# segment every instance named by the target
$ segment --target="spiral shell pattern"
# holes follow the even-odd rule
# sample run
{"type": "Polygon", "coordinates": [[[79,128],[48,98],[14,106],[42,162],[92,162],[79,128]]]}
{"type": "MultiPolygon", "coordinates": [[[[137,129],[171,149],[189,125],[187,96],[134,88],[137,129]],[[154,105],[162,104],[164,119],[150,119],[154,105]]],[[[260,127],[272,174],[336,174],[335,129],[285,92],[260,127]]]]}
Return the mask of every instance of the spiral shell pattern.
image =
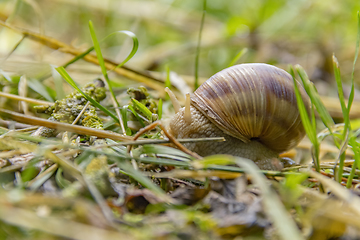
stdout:
{"type": "MultiPolygon", "coordinates": [[[[213,122],[217,126],[226,133],[243,141],[248,142],[255,139],[271,149],[279,153],[295,147],[305,134],[297,104],[296,97],[294,89],[292,76],[283,70],[271,65],[258,63],[252,64],[241,64],[222,70],[210,78],[195,91],[191,98],[192,104],[213,122]]],[[[302,87],[298,84],[303,100],[309,111],[309,99],[302,87]]]]}

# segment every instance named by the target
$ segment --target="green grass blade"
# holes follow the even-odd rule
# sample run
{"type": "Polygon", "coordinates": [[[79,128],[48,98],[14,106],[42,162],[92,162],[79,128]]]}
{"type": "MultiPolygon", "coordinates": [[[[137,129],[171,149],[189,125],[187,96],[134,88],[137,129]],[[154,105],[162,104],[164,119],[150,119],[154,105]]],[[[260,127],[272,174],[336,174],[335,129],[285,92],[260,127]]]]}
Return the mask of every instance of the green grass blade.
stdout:
{"type": "Polygon", "coordinates": [[[159,99],[158,106],[158,119],[161,120],[162,119],[162,115],[163,103],[162,99],[159,99]]]}
{"type": "Polygon", "coordinates": [[[192,161],[192,163],[191,163],[195,169],[201,169],[205,168],[205,169],[211,166],[218,165],[228,165],[233,163],[233,159],[228,156],[224,155],[211,155],[213,156],[209,156],[202,159],[192,161]]]}
{"type": "Polygon", "coordinates": [[[55,173],[58,168],[58,165],[54,164],[53,165],[38,174],[35,178],[28,182],[28,183],[27,187],[33,191],[37,190],[39,188],[55,173]]]}
{"type": "Polygon", "coordinates": [[[126,35],[132,38],[133,42],[133,47],[130,53],[125,59],[125,60],[116,66],[113,70],[117,68],[121,67],[133,57],[136,53],[138,49],[139,44],[138,40],[136,36],[133,32],[124,30],[120,31],[118,31],[107,36],[104,40],[108,37],[110,37],[116,34],[121,33],[126,35]]]}
{"type": "MultiPolygon", "coordinates": [[[[349,133],[351,129],[349,116],[349,112],[346,106],[343,91],[341,79],[340,70],[338,62],[335,56],[333,54],[333,61],[334,73],[337,86],[338,94],[339,99],[344,119],[344,128],[343,132],[342,137],[343,142],[342,142],[340,150],[338,160],[339,158],[339,167],[337,171],[336,178],[338,182],[342,181],[343,170],[344,166],[345,154],[345,149],[346,151],[348,141],[349,133]]],[[[336,168],[336,163],[335,166],[336,168]]]]}
{"type": "MultiPolygon", "coordinates": [[[[94,47],[99,63],[103,75],[108,85],[109,89],[114,101],[116,102],[116,108],[120,108],[120,105],[116,99],[116,97],[112,88],[105,64],[101,51],[100,45],[97,39],[97,37],[93,26],[92,21],[89,21],[89,26],[90,32],[94,47]]],[[[124,124],[122,119],[120,119],[122,127],[124,124]]],[[[122,129],[123,131],[126,129],[122,129]]],[[[118,117],[121,117],[121,113],[120,116],[118,117]]]]}
{"type": "Polygon", "coordinates": [[[360,161],[359,156],[359,150],[358,145],[352,136],[351,138],[350,136],[349,142],[352,147],[354,153],[354,157],[355,161],[352,166],[347,182],[346,187],[350,189],[352,186],[352,181],[355,175],[356,168],[360,169],[359,168],[360,161]]]}
{"type": "Polygon", "coordinates": [[[351,138],[350,136],[349,143],[352,147],[352,149],[354,153],[354,157],[355,161],[354,166],[355,164],[357,168],[360,169],[360,148],[359,144],[356,140],[356,136],[352,136],[351,138]]]}
{"type": "Polygon", "coordinates": [[[43,97],[48,101],[50,102],[54,102],[54,100],[53,98],[44,85],[38,80],[34,78],[27,78],[27,85],[33,90],[39,94],[43,97]]]}
{"type": "Polygon", "coordinates": [[[93,48],[95,47],[91,47],[82,53],[76,56],[72,59],[67,62],[63,65],[61,65],[65,68],[75,62],[81,59],[95,49],[93,48]]]}
{"type": "MultiPolygon", "coordinates": [[[[297,84],[298,84],[295,78],[295,74],[292,68],[291,67],[290,72],[293,78],[294,86],[297,102],[297,103],[304,128],[308,137],[313,144],[317,142],[316,131],[308,115],[304,102],[302,101],[302,97],[297,84]]],[[[311,114],[312,116],[311,115],[312,119],[314,114],[312,110],[311,114]]]]}
{"type": "MultiPolygon", "coordinates": [[[[115,101],[117,109],[121,108],[120,107],[120,105],[117,100],[112,87],[110,79],[109,79],[107,70],[105,66],[105,64],[101,51],[100,45],[97,39],[97,37],[93,26],[92,21],[89,21],[89,26],[90,32],[94,47],[102,72],[107,83],[111,94],[114,101],[115,101]]],[[[117,33],[123,33],[129,36],[133,39],[133,47],[131,52],[124,61],[114,68],[115,69],[122,66],[129,60],[133,57],[136,52],[138,48],[138,41],[134,33],[133,33],[129,31],[120,31],[109,35],[108,37],[113,35],[117,33]]],[[[120,119],[120,124],[122,128],[122,130],[126,132],[126,130],[124,127],[124,123],[122,119],[121,119],[120,119]]],[[[121,114],[117,111],[118,114],[120,118],[121,114]]]]}
{"type": "Polygon", "coordinates": [[[349,115],[350,111],[353,101],[355,92],[354,81],[354,76],[355,68],[359,52],[360,38],[360,19],[359,10],[357,13],[357,37],[355,54],[352,71],[351,78],[351,89],[348,102],[348,113],[349,115]]]}
{"type": "Polygon", "coordinates": [[[319,95],[316,90],[314,86],[310,81],[305,71],[301,66],[297,65],[295,67],[297,72],[299,75],[300,79],[301,79],[305,90],[309,96],[311,100],[311,101],[315,106],[325,126],[332,132],[331,130],[331,126],[335,124],[332,118],[324,105],[321,100],[319,95]]]}
{"type": "Polygon", "coordinates": [[[178,156],[182,157],[182,161],[190,162],[189,161],[193,158],[189,155],[177,149],[171,147],[159,145],[152,144],[150,145],[143,145],[141,151],[142,154],[158,154],[167,155],[175,157],[179,157],[178,156]]]}
{"type": "Polygon", "coordinates": [[[64,90],[63,87],[63,82],[60,74],[56,71],[55,66],[52,65],[51,68],[52,72],[52,76],[54,80],[55,89],[56,93],[56,99],[64,99],[66,95],[64,90]]]}
{"type": "Polygon", "coordinates": [[[125,106],[123,106],[120,111],[122,118],[126,135],[129,135],[129,137],[132,133],[131,129],[129,128],[127,123],[128,121],[127,115],[127,111],[128,107],[131,107],[127,105],[125,106]]]}
{"type": "Polygon", "coordinates": [[[338,95],[342,111],[345,125],[343,134],[344,138],[347,130],[351,130],[351,126],[349,126],[350,122],[348,109],[347,108],[345,103],[345,99],[343,91],[342,83],[341,78],[339,64],[337,59],[334,54],[332,58],[333,61],[334,73],[337,86],[338,95]]]}
{"type": "Polygon", "coordinates": [[[150,190],[159,197],[163,198],[165,200],[170,201],[169,196],[167,196],[165,192],[157,185],[154,183],[148,178],[144,176],[141,172],[136,170],[127,162],[121,161],[117,161],[118,166],[124,171],[124,173],[137,181],[143,186],[150,190]]]}
{"type": "MultiPolygon", "coordinates": [[[[133,41],[133,48],[131,52],[127,58],[121,63],[114,68],[115,69],[109,70],[111,71],[122,66],[129,60],[134,56],[138,49],[138,40],[135,34],[129,31],[123,30],[125,31],[118,31],[110,34],[106,36],[106,37],[99,41],[99,43],[101,43],[105,41],[109,38],[120,33],[128,35],[130,37],[132,37],[133,41]]],[[[94,50],[94,46],[91,47],[79,55],[78,55],[63,65],[64,69],[65,68],[71,64],[81,59],[92,51],[94,50]]]]}
{"type": "Polygon", "coordinates": [[[104,60],[102,55],[100,45],[97,39],[97,37],[93,26],[92,21],[89,21],[89,26],[90,32],[94,47],[97,57],[99,61],[99,64],[101,68],[101,70],[107,82],[109,83],[110,81],[108,77],[107,70],[105,66],[104,60]]]}
{"type": "Polygon", "coordinates": [[[312,152],[313,152],[313,158],[315,166],[317,171],[320,171],[319,156],[318,158],[319,150],[319,145],[316,132],[316,127],[313,123],[315,117],[314,114],[315,116],[313,109],[311,112],[311,116],[312,122],[309,117],[307,111],[297,84],[298,84],[295,78],[295,74],[292,67],[291,66],[290,71],[290,72],[293,78],[295,94],[296,94],[297,103],[300,114],[305,131],[314,148],[312,152]]]}
{"type": "Polygon", "coordinates": [[[248,49],[247,48],[243,48],[243,49],[239,51],[239,52],[232,60],[228,66],[229,67],[230,67],[236,64],[237,61],[244,55],[248,52],[248,49]]]}
{"type": "MultiPolygon", "coordinates": [[[[101,51],[100,44],[98,40],[97,39],[95,31],[93,26],[92,21],[89,21],[89,27],[95,51],[97,55],[102,72],[107,82],[110,83],[104,61],[101,51]]],[[[136,53],[139,45],[138,40],[135,34],[130,31],[122,30],[123,31],[118,31],[108,35],[104,39],[100,41],[101,42],[105,41],[106,39],[115,35],[116,34],[121,33],[126,35],[132,38],[133,42],[133,47],[130,53],[125,59],[125,60],[115,67],[113,70],[122,66],[132,58],[136,53]]],[[[110,86],[110,84],[109,83],[109,88],[110,86]]]]}
{"type": "Polygon", "coordinates": [[[170,69],[168,65],[166,65],[166,76],[165,83],[165,87],[169,87],[167,88],[171,89],[170,73],[170,69]]]}
{"type": "MultiPolygon", "coordinates": [[[[165,89],[166,87],[169,88],[171,91],[171,87],[170,74],[170,69],[168,65],[165,66],[166,72],[165,85],[165,89]]],[[[170,98],[168,94],[165,95],[165,100],[169,100],[170,98]]]]}
{"type": "MultiPolygon", "coordinates": [[[[355,53],[353,64],[353,66],[351,76],[351,89],[348,101],[347,111],[347,115],[349,116],[351,107],[353,102],[355,92],[354,81],[354,74],[357,60],[359,52],[360,38],[360,19],[359,10],[357,13],[357,37],[355,53]]],[[[354,153],[354,157],[355,161],[352,167],[347,183],[347,188],[350,188],[352,185],[352,180],[354,176],[356,168],[360,170],[360,160],[359,145],[356,141],[357,132],[355,132],[355,135],[350,137],[349,142],[349,143],[352,147],[352,149],[354,153]]],[[[349,126],[351,126],[351,123],[349,119],[349,126]]]]}
{"type": "Polygon", "coordinates": [[[200,52],[201,40],[202,32],[204,24],[206,12],[206,0],[203,0],[203,11],[201,20],[199,33],[197,46],[195,60],[195,75],[194,90],[196,90],[199,86],[198,74],[199,62],[200,52]]]}
{"type": "Polygon", "coordinates": [[[64,188],[65,188],[71,185],[71,182],[63,177],[63,172],[62,168],[59,168],[56,173],[55,178],[55,180],[59,187],[64,188]]]}
{"type": "Polygon", "coordinates": [[[143,127],[145,127],[145,124],[143,120],[131,105],[128,106],[128,107],[133,114],[137,120],[142,126],[143,127]]]}
{"type": "Polygon", "coordinates": [[[131,99],[134,104],[141,112],[142,113],[151,121],[152,119],[152,114],[150,110],[144,105],[135,99],[133,98],[131,99]]]}
{"type": "Polygon", "coordinates": [[[81,90],[70,76],[63,67],[57,67],[59,68],[55,68],[59,73],[72,87],[78,91],[89,101],[96,107],[103,111],[105,113],[109,116],[113,118],[116,122],[119,122],[119,119],[113,114],[99,103],[86,94],[81,90]]]}

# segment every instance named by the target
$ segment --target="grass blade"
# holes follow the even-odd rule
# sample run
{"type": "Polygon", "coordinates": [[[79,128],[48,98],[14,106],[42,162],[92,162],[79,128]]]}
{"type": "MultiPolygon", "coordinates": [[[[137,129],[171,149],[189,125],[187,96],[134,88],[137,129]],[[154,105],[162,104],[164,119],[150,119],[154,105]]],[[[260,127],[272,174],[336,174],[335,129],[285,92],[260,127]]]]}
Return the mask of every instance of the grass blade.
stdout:
{"type": "Polygon", "coordinates": [[[208,0],[203,0],[203,10],[200,27],[199,33],[197,46],[195,60],[195,75],[194,90],[195,90],[199,87],[198,72],[199,65],[200,49],[201,41],[202,31],[203,29],[206,12],[206,1],[208,0]]]}
{"type": "Polygon", "coordinates": [[[141,125],[143,127],[145,127],[145,122],[144,124],[143,120],[131,105],[128,106],[128,107],[133,114],[137,120],[141,125]]]}
{"type": "Polygon", "coordinates": [[[151,121],[152,121],[152,114],[150,110],[144,105],[135,99],[133,98],[131,99],[134,104],[141,112],[142,113],[151,121]]]}
{"type": "Polygon", "coordinates": [[[355,161],[351,169],[350,176],[349,174],[348,180],[346,186],[346,187],[350,189],[352,186],[352,181],[354,177],[356,169],[356,168],[360,169],[360,158],[359,145],[356,141],[356,137],[355,136],[351,136],[349,139],[349,143],[352,148],[352,149],[354,153],[354,159],[355,161]]]}
{"type": "Polygon", "coordinates": [[[127,105],[122,107],[120,112],[121,112],[122,117],[124,125],[124,130],[125,128],[126,135],[129,135],[129,137],[132,133],[131,129],[129,128],[127,123],[128,121],[127,114],[127,110],[129,106],[127,105]]]}
{"type": "Polygon", "coordinates": [[[228,66],[229,67],[230,67],[236,64],[237,61],[244,55],[248,52],[248,49],[247,48],[243,48],[243,49],[239,51],[239,52],[232,60],[228,66]]]}
{"type": "Polygon", "coordinates": [[[343,132],[342,137],[343,142],[342,142],[340,150],[338,160],[339,158],[339,167],[338,169],[336,167],[337,164],[335,164],[334,169],[335,171],[337,169],[336,178],[338,182],[342,181],[343,170],[344,166],[345,155],[345,151],[347,147],[348,143],[349,132],[351,131],[351,128],[349,116],[349,112],[346,106],[345,101],[342,85],[340,71],[339,64],[336,57],[333,54],[333,61],[334,73],[337,86],[338,95],[343,115],[344,119],[344,128],[343,132]]]}
{"type": "Polygon", "coordinates": [[[66,95],[63,88],[63,82],[60,74],[56,71],[55,66],[51,65],[52,75],[52,76],[54,80],[56,95],[56,100],[63,99],[67,96],[66,95]]]}
{"type": "Polygon", "coordinates": [[[319,156],[319,145],[316,133],[316,126],[313,124],[314,122],[315,115],[313,109],[312,107],[311,116],[312,121],[310,119],[307,112],[304,102],[302,101],[302,97],[297,84],[298,84],[295,78],[295,74],[292,68],[290,68],[290,72],[293,78],[295,94],[296,94],[297,103],[301,118],[305,131],[314,148],[312,152],[313,154],[313,158],[315,166],[317,171],[320,171],[319,156]]]}
{"type": "MultiPolygon", "coordinates": [[[[92,21],[89,21],[89,27],[94,47],[99,63],[100,66],[105,79],[109,87],[109,90],[111,94],[113,100],[116,104],[115,109],[120,119],[119,123],[120,123],[123,132],[126,132],[126,129],[125,129],[123,120],[121,118],[121,114],[119,110],[120,109],[120,105],[116,98],[116,97],[112,88],[111,82],[108,76],[108,73],[106,68],[105,65],[104,59],[102,55],[100,45],[97,39],[97,37],[93,26],[92,21]]],[[[132,32],[128,31],[120,31],[112,34],[121,33],[123,33],[133,38],[133,48],[131,52],[124,61],[111,70],[113,70],[124,65],[125,63],[133,57],[136,52],[138,48],[138,41],[136,37],[132,32]]]]}
{"type": "Polygon", "coordinates": [[[162,99],[159,99],[158,106],[158,118],[160,121],[162,117],[162,113],[163,103],[162,99]]]}
{"type": "Polygon", "coordinates": [[[337,86],[338,95],[342,111],[344,119],[345,126],[343,135],[345,138],[346,131],[349,128],[351,129],[349,125],[350,124],[349,113],[345,103],[345,99],[343,91],[342,83],[341,78],[339,64],[337,58],[333,54],[332,61],[333,59],[334,74],[337,86]]]}
{"type": "MultiPolygon", "coordinates": [[[[302,100],[301,94],[299,90],[298,84],[295,78],[295,75],[293,70],[291,67],[290,72],[293,78],[295,92],[298,106],[303,125],[304,125],[304,128],[310,140],[313,144],[317,142],[316,131],[314,128],[314,126],[308,115],[304,102],[302,100]]],[[[313,110],[312,112],[311,110],[311,118],[313,118],[314,114],[313,110]]]]}
{"type": "Polygon", "coordinates": [[[324,105],[321,100],[314,86],[310,81],[306,73],[303,68],[299,65],[295,66],[297,72],[299,75],[300,79],[301,79],[305,90],[309,96],[311,100],[311,101],[315,106],[324,124],[329,130],[332,134],[331,126],[335,124],[332,118],[324,105]]]}
{"type": "Polygon", "coordinates": [[[348,115],[350,112],[351,106],[353,102],[355,92],[354,83],[354,76],[355,68],[359,52],[360,38],[360,19],[359,10],[357,13],[357,37],[355,54],[351,76],[351,89],[348,102],[348,115]]]}
{"type": "Polygon", "coordinates": [[[125,171],[124,173],[137,181],[143,186],[150,190],[159,197],[161,197],[164,201],[168,202],[172,202],[173,201],[159,186],[152,182],[149,178],[145,177],[142,173],[136,170],[132,167],[132,165],[127,162],[121,161],[118,160],[117,163],[119,167],[125,171]]]}
{"type": "MultiPolygon", "coordinates": [[[[354,58],[352,71],[351,76],[351,89],[348,101],[347,111],[344,115],[344,119],[345,119],[345,115],[347,116],[349,124],[349,132],[351,129],[351,123],[349,117],[350,111],[353,101],[355,92],[354,81],[354,76],[355,68],[359,52],[360,38],[360,19],[359,10],[357,13],[357,37],[355,54],[354,58]]],[[[349,142],[352,147],[355,156],[354,157],[355,161],[352,167],[347,183],[347,188],[350,188],[352,185],[352,180],[354,176],[356,168],[360,169],[360,160],[359,145],[356,141],[356,135],[350,137],[349,142]]],[[[338,69],[334,67],[335,71],[338,69]]],[[[346,127],[346,122],[345,121],[345,125],[346,127]]]]}
{"type": "Polygon", "coordinates": [[[54,100],[52,96],[51,96],[46,88],[39,80],[32,78],[28,78],[27,81],[27,85],[33,90],[39,94],[43,97],[48,101],[50,102],[54,102],[54,100]]]}

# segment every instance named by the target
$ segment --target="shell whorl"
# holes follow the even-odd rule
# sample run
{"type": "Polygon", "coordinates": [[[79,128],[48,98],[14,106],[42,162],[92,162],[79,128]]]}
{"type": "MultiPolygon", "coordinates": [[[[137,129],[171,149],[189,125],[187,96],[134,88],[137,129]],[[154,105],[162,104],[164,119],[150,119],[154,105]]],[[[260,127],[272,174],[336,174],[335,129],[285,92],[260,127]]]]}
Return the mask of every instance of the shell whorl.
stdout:
{"type": "MultiPolygon", "coordinates": [[[[255,63],[257,64],[241,64],[223,70],[214,75],[210,78],[195,91],[191,98],[192,104],[213,122],[217,126],[226,133],[245,142],[255,139],[276,152],[282,152],[296,146],[297,144],[305,135],[297,105],[292,76],[285,71],[271,65],[255,63]]],[[[309,108],[309,100],[303,88],[299,86],[305,105],[309,108]]]]}

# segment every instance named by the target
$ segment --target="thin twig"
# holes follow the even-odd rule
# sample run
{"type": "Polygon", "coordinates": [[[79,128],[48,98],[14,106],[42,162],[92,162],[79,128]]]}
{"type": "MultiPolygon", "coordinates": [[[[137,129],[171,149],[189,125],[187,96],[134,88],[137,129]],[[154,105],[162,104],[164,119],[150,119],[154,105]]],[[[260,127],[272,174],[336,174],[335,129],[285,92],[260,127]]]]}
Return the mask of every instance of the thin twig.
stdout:
{"type": "MultiPolygon", "coordinates": [[[[169,133],[160,121],[155,121],[155,122],[139,130],[134,136],[134,140],[138,139],[142,134],[153,129],[157,126],[159,126],[171,143],[172,143],[178,148],[182,151],[197,159],[199,159],[203,158],[196,153],[191,151],[181,144],[174,136],[169,133]]],[[[130,152],[132,148],[132,145],[129,145],[128,148],[128,152],[130,152]]]]}
{"type": "MultiPolygon", "coordinates": [[[[165,96],[164,87],[164,83],[160,80],[153,77],[145,73],[140,72],[129,68],[124,66],[114,69],[119,64],[104,58],[105,66],[108,70],[112,70],[117,73],[125,77],[142,83],[153,89],[157,90],[161,96],[165,96]]],[[[15,27],[4,22],[0,20],[0,25],[1,25],[22,34],[32,40],[39,42],[44,45],[53,49],[76,56],[80,55],[83,53],[82,51],[62,42],[50,37],[33,32],[15,27]]],[[[89,53],[82,58],[86,61],[99,65],[99,62],[95,54],[89,53]]]]}
{"type": "Polygon", "coordinates": [[[34,104],[41,105],[46,105],[50,106],[54,105],[54,103],[40,100],[35,99],[31,98],[23,97],[17,95],[1,92],[0,91],[0,96],[3,97],[9,98],[15,100],[22,101],[34,104]]]}
{"type": "Polygon", "coordinates": [[[15,121],[33,125],[43,126],[61,131],[68,131],[73,132],[78,134],[96,136],[102,138],[108,138],[121,141],[128,140],[133,140],[133,137],[120,134],[114,132],[87,127],[76,125],[72,125],[70,124],[53,121],[31,116],[26,116],[26,115],[3,109],[0,108],[0,116],[9,118],[15,121]]]}

